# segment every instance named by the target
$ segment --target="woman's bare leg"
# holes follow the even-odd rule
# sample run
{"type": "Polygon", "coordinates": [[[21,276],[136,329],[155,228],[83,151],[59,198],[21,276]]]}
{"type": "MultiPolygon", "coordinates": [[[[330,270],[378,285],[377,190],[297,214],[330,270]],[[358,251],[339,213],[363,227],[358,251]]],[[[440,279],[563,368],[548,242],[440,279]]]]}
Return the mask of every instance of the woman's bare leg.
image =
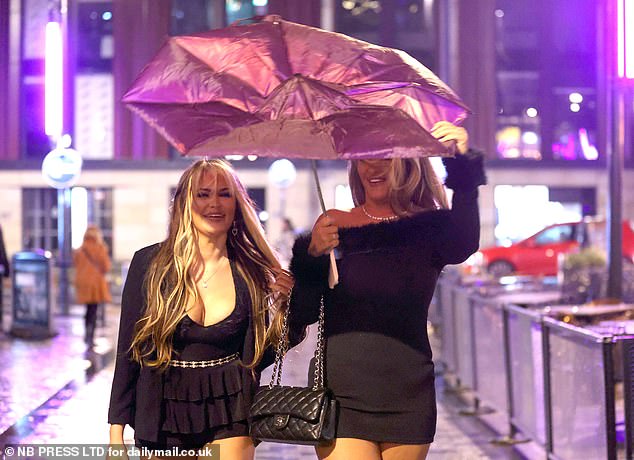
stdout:
{"type": "Polygon", "coordinates": [[[431,444],[412,445],[410,444],[381,443],[380,446],[382,460],[425,460],[431,444]]]}
{"type": "Polygon", "coordinates": [[[239,436],[217,440],[212,443],[208,443],[205,447],[218,445],[220,449],[219,454],[221,456],[208,457],[201,455],[197,458],[202,459],[209,459],[213,458],[215,460],[218,458],[222,459],[241,460],[253,460],[254,458],[255,448],[252,439],[247,436],[239,436]]]}
{"type": "Polygon", "coordinates": [[[316,449],[319,459],[324,460],[381,460],[381,452],[378,444],[371,441],[352,438],[336,438],[329,446],[317,447],[316,449]]]}

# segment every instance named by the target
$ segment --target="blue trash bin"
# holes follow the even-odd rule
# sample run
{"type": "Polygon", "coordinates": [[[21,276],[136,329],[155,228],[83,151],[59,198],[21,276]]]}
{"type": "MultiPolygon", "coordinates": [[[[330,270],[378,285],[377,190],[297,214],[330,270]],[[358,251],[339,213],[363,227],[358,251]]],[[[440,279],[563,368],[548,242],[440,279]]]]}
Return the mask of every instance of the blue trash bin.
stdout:
{"type": "Polygon", "coordinates": [[[15,254],[12,258],[12,296],[13,300],[12,307],[12,321],[10,334],[17,337],[33,339],[45,339],[56,335],[53,325],[52,264],[50,253],[43,251],[23,251],[15,254]]]}

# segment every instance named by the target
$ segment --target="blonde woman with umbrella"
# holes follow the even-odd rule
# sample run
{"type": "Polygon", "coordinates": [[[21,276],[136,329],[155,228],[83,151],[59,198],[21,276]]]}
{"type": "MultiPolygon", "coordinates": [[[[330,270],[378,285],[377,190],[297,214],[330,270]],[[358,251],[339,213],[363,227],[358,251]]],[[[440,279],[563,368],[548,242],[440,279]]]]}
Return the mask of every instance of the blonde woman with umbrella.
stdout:
{"type": "Polygon", "coordinates": [[[290,267],[296,281],[291,303],[290,319],[292,330],[317,321],[321,296],[325,303],[326,366],[325,377],[339,404],[336,438],[332,444],[316,448],[320,459],[331,460],[423,460],[435,435],[436,409],[432,355],[426,330],[428,308],[438,276],[445,265],[460,263],[478,249],[479,229],[477,186],[484,183],[482,156],[468,150],[468,136],[464,129],[442,121],[434,126],[432,133],[440,142],[455,143],[459,154],[454,158],[444,159],[448,174],[445,184],[454,190],[452,205],[449,209],[443,187],[427,159],[359,160],[350,162],[349,177],[355,207],[348,211],[330,210],[318,219],[309,235],[297,239],[290,267]],[[332,290],[328,288],[328,254],[336,248],[340,251],[339,282],[332,290]]]}

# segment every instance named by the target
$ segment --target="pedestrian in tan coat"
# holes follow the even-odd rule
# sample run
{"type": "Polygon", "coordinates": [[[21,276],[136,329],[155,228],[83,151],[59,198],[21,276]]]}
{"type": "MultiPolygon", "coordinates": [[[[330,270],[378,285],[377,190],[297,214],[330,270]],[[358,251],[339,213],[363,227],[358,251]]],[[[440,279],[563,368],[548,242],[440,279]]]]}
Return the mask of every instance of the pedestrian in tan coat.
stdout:
{"type": "Polygon", "coordinates": [[[106,278],[106,274],[110,271],[111,265],[107,247],[103,240],[101,232],[96,226],[90,225],[85,232],[82,245],[73,254],[74,263],[76,272],[75,279],[76,302],[86,304],[85,325],[85,343],[91,348],[94,344],[94,336],[96,325],[98,305],[112,300],[106,278]]]}

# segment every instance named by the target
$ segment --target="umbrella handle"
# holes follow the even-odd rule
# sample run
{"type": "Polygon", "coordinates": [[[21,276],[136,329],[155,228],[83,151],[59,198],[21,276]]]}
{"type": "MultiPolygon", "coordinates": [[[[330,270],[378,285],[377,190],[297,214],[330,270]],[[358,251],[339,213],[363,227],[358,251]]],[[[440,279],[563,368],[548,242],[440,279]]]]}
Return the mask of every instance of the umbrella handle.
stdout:
{"type": "MultiPolygon", "coordinates": [[[[335,254],[332,250],[329,255],[330,259],[330,264],[328,278],[328,284],[330,289],[332,289],[337,285],[339,280],[335,254]]],[[[317,167],[316,160],[312,159],[311,164],[312,168],[319,199],[321,208],[323,213],[327,215],[325,205],[318,175],[317,171],[317,167]]]]}
{"type": "Polygon", "coordinates": [[[335,251],[331,251],[329,255],[330,259],[330,264],[328,278],[328,284],[330,289],[332,289],[337,285],[339,280],[338,277],[338,272],[335,255],[335,251]]]}

